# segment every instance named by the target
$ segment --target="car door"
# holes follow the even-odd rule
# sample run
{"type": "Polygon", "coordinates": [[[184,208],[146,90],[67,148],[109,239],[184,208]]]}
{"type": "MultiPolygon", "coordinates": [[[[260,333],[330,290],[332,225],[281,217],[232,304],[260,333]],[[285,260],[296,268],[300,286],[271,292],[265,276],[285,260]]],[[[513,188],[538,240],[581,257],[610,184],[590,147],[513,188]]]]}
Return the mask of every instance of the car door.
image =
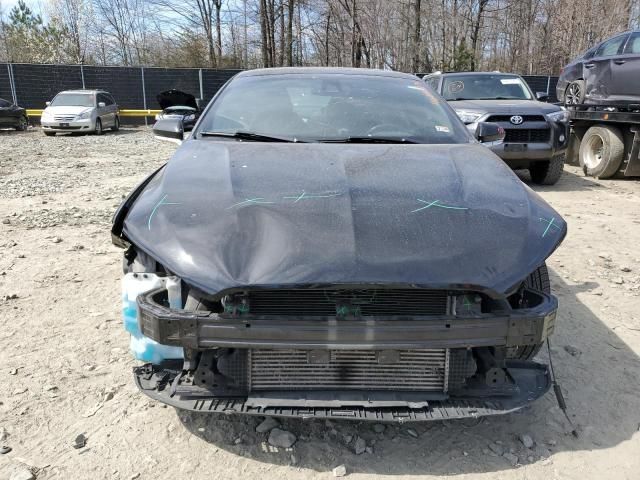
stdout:
{"type": "Polygon", "coordinates": [[[620,53],[629,34],[623,34],[614,37],[602,43],[597,49],[592,58],[588,59],[583,63],[584,71],[585,89],[586,97],[588,100],[607,101],[611,86],[611,71],[612,59],[620,53]]]}
{"type": "Polygon", "coordinates": [[[104,95],[106,99],[106,104],[108,113],[110,120],[110,125],[115,125],[115,121],[117,114],[117,106],[115,102],[115,101],[111,95],[107,93],[104,94],[104,95]]]}
{"type": "Polygon", "coordinates": [[[630,35],[621,54],[617,55],[612,59],[611,72],[611,82],[610,95],[613,100],[628,102],[640,102],[640,32],[636,32],[630,35]]]}

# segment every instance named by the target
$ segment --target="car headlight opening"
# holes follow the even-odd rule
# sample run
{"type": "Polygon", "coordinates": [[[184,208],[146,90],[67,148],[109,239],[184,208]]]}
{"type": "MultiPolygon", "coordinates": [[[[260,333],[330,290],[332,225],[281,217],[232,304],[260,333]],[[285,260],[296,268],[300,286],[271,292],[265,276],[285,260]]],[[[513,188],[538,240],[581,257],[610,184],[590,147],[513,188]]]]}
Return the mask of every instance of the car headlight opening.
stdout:
{"type": "Polygon", "coordinates": [[[559,111],[547,114],[546,113],[546,117],[549,121],[558,122],[568,122],[569,120],[569,113],[568,111],[563,109],[559,111]]]}
{"type": "Polygon", "coordinates": [[[76,119],[80,120],[87,119],[91,117],[92,110],[87,110],[82,112],[76,116],[76,119]]]}

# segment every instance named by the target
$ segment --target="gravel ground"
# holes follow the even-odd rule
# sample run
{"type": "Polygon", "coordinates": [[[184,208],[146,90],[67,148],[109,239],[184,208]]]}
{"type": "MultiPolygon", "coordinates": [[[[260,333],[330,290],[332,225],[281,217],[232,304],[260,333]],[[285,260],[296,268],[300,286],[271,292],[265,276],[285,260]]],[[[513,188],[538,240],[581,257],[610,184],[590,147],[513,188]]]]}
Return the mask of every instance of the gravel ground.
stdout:
{"type": "Polygon", "coordinates": [[[121,251],[110,245],[109,220],[120,200],[138,181],[169,158],[175,146],[155,141],[146,129],[125,129],[115,135],[46,137],[36,129],[24,133],[0,131],[0,445],[13,449],[0,455],[0,480],[19,479],[329,478],[345,473],[352,478],[395,477],[526,479],[638,479],[640,474],[640,387],[638,382],[640,342],[640,181],[600,181],[584,178],[577,169],[570,166],[556,187],[534,188],[564,216],[569,224],[569,236],[549,262],[553,286],[562,303],[553,345],[554,363],[580,437],[574,438],[551,393],[518,414],[468,421],[449,421],[407,425],[287,420],[261,426],[261,418],[182,413],[150,401],[133,386],[130,370],[134,363],[127,350],[128,340],[120,321],[121,251]]]}

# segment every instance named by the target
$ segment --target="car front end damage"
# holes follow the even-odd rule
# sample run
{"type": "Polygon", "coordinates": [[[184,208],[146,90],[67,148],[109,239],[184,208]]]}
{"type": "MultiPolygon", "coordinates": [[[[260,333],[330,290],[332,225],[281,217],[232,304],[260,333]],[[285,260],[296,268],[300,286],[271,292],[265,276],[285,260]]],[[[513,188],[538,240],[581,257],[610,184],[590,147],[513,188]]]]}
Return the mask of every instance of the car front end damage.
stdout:
{"type": "Polygon", "coordinates": [[[530,360],[554,329],[558,302],[549,292],[545,261],[566,235],[566,223],[482,145],[468,145],[451,152],[439,146],[366,146],[351,150],[329,145],[269,145],[215,142],[205,146],[189,140],[182,146],[183,158],[173,160],[142,183],[123,204],[114,217],[113,242],[126,249],[123,294],[125,327],[131,334],[131,351],[144,363],[134,369],[135,383],[146,395],[185,410],[283,416],[411,421],[472,417],[513,412],[545,394],[552,384],[548,366],[530,360]],[[304,178],[308,191],[289,195],[294,180],[304,178]],[[403,169],[395,169],[391,153],[403,159],[403,169]],[[177,170],[190,187],[176,180],[177,170]]]}
{"type": "Polygon", "coordinates": [[[555,297],[528,289],[519,290],[512,298],[496,299],[482,292],[422,289],[416,286],[312,286],[290,289],[244,289],[199,299],[202,310],[191,311],[170,309],[168,288],[160,287],[137,297],[139,334],[161,345],[183,348],[184,358],[138,366],[134,371],[137,386],[153,399],[187,410],[309,417],[337,417],[364,420],[422,420],[465,417],[512,412],[545,394],[551,384],[546,365],[509,358],[509,348],[541,344],[553,331],[557,307],[555,297]]]}

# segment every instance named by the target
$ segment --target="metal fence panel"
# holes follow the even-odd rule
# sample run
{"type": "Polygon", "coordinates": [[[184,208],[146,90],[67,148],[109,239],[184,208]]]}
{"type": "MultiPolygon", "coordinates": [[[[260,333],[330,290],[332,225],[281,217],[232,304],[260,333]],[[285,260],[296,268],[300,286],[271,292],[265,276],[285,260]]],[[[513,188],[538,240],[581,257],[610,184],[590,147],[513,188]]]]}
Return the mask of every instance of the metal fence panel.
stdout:
{"type": "MultiPolygon", "coordinates": [[[[60,91],[68,89],[79,89],[84,87],[88,89],[104,89],[111,93],[120,107],[126,109],[140,109],[145,108],[152,109],[158,109],[156,95],[162,91],[174,88],[193,94],[197,98],[202,97],[207,103],[227,81],[242,70],[236,69],[204,69],[144,67],[144,76],[141,67],[115,67],[64,65],[12,64],[17,100],[21,106],[31,109],[40,109],[60,91]]],[[[522,76],[534,92],[548,92],[551,102],[557,101],[555,88],[557,83],[557,77],[537,75],[522,76]]],[[[0,63],[0,98],[12,99],[11,84],[7,64],[0,63]]]]}
{"type": "Polygon", "coordinates": [[[154,109],[160,109],[156,96],[161,92],[172,89],[180,90],[193,95],[198,99],[200,95],[199,74],[199,69],[180,69],[158,68],[144,68],[146,102],[147,108],[154,109]]]}
{"type": "Polygon", "coordinates": [[[83,66],[86,89],[102,89],[108,91],[113,95],[116,102],[121,108],[134,109],[143,109],[142,80],[140,68],[136,67],[109,67],[83,66]]]}
{"type": "Polygon", "coordinates": [[[56,94],[62,90],[73,89],[82,89],[81,69],[76,65],[50,65],[28,64],[12,64],[13,69],[16,94],[18,104],[26,108],[35,109],[40,109],[45,107],[45,102],[51,100],[56,94]]]}
{"type": "Polygon", "coordinates": [[[4,64],[0,64],[0,98],[5,99],[3,100],[13,101],[11,89],[11,84],[9,74],[8,65],[4,64]]]}
{"type": "Polygon", "coordinates": [[[228,69],[224,70],[202,69],[203,85],[203,98],[205,102],[209,102],[221,87],[231,78],[243,70],[238,70],[228,69]]]}

